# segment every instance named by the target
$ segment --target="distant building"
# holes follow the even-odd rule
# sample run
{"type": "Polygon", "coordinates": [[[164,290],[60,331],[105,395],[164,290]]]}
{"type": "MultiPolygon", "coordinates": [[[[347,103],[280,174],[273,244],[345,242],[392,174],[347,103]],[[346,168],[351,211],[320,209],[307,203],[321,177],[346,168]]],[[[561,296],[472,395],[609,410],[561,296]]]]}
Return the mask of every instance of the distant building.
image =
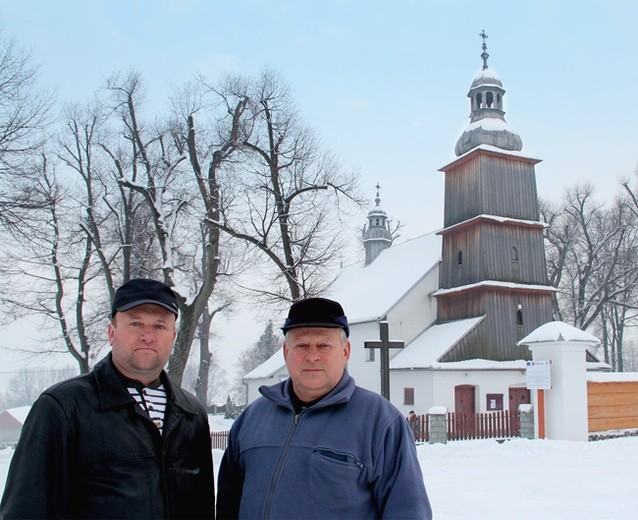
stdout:
{"type": "Polygon", "coordinates": [[[23,406],[4,410],[0,414],[0,442],[16,442],[19,438],[22,427],[30,410],[31,406],[23,406]]]}

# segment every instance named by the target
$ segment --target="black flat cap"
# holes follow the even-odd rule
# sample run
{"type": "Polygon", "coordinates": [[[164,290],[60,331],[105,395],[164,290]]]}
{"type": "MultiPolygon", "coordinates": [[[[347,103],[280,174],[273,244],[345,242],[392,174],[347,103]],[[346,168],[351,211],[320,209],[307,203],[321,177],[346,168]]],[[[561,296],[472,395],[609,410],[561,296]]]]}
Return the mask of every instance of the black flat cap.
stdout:
{"type": "Polygon", "coordinates": [[[329,328],[340,328],[344,329],[347,337],[349,337],[349,324],[342,307],[338,302],[323,298],[307,298],[295,302],[291,307],[288,315],[282,328],[284,334],[290,329],[306,327],[329,328]]]}
{"type": "Polygon", "coordinates": [[[112,317],[118,312],[123,312],[144,304],[153,304],[158,305],[178,315],[178,301],[172,289],[163,283],[152,279],[137,278],[130,280],[117,289],[112,305],[112,317]]]}

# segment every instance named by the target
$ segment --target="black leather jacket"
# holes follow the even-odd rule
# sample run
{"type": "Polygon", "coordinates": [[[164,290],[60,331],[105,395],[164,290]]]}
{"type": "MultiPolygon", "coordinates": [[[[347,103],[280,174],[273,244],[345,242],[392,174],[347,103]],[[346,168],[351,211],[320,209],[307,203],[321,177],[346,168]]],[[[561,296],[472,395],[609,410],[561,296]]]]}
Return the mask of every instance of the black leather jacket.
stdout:
{"type": "Polygon", "coordinates": [[[60,383],[45,391],[34,404],[23,428],[20,440],[13,456],[0,509],[1,518],[214,518],[214,484],[210,437],[207,415],[202,405],[191,395],[171,384],[164,371],[161,376],[169,399],[162,436],[146,414],[137,407],[116,371],[109,354],[92,372],[60,383]]]}

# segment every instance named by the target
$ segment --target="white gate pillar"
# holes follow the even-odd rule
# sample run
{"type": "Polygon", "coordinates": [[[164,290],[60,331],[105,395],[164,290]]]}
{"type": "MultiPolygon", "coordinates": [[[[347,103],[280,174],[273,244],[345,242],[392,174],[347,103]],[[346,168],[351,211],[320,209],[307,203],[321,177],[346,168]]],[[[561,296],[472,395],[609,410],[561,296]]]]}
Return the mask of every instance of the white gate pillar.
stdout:
{"type": "MultiPolygon", "coordinates": [[[[529,346],[534,361],[550,361],[551,389],[544,390],[545,430],[546,438],[558,440],[588,441],[587,385],[586,368],[586,348],[601,343],[593,335],[562,322],[549,322],[536,329],[517,344],[529,346]]],[[[538,438],[538,400],[536,391],[533,402],[536,413],[536,435],[538,438]]]]}

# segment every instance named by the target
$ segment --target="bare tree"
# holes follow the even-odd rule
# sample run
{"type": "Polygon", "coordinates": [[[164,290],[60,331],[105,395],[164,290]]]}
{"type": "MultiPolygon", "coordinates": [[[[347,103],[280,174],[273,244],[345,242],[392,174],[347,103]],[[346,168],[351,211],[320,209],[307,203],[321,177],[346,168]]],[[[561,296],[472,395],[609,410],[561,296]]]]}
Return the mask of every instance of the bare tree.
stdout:
{"type": "Polygon", "coordinates": [[[3,301],[4,306],[22,315],[42,316],[52,329],[57,340],[46,341],[46,348],[39,347],[42,352],[54,353],[69,352],[78,364],[80,373],[88,372],[91,357],[96,355],[90,340],[96,322],[94,310],[86,305],[87,288],[96,274],[90,262],[93,252],[92,244],[82,235],[77,233],[79,227],[68,225],[72,221],[77,221],[75,215],[78,210],[73,192],[61,184],[54,168],[49,162],[46,156],[42,155],[38,174],[32,176],[33,190],[45,204],[42,208],[24,213],[13,231],[14,237],[21,238],[5,250],[5,274],[15,281],[3,301]]]}
{"type": "Polygon", "coordinates": [[[232,204],[225,205],[219,225],[226,233],[249,244],[257,255],[254,262],[258,272],[259,284],[249,287],[271,301],[296,300],[303,296],[320,293],[330,282],[325,275],[343,245],[342,223],[346,202],[361,203],[357,175],[344,173],[335,158],[321,147],[315,133],[302,121],[288,88],[277,73],[265,70],[257,80],[247,85],[246,96],[252,119],[249,133],[241,144],[246,158],[235,171],[236,189],[232,204]],[[264,278],[271,281],[268,285],[263,283],[264,278]]]}
{"type": "Polygon", "coordinates": [[[50,116],[53,99],[52,93],[38,87],[37,82],[38,68],[33,65],[30,54],[21,49],[15,41],[0,37],[0,225],[11,226],[21,220],[21,209],[31,210],[42,207],[42,201],[34,196],[29,177],[29,163],[33,156],[38,156],[51,122],[50,116]]]}
{"type": "Polygon", "coordinates": [[[541,216],[549,225],[546,232],[548,271],[550,282],[559,289],[554,302],[555,316],[584,330],[591,329],[600,338],[605,360],[614,370],[623,371],[623,346],[626,331],[636,320],[637,301],[638,265],[636,255],[638,231],[631,209],[631,198],[619,197],[609,206],[595,202],[592,186],[577,186],[567,191],[561,207],[557,210],[545,203],[541,205],[541,216]]]}
{"type": "Polygon", "coordinates": [[[585,185],[567,191],[562,205],[557,214],[551,214],[546,204],[542,214],[549,226],[546,233],[546,243],[548,248],[549,270],[549,279],[558,289],[558,305],[560,318],[584,330],[591,326],[601,313],[604,305],[611,298],[616,298],[617,291],[607,292],[612,284],[624,275],[619,269],[626,227],[617,221],[617,216],[593,199],[593,187],[585,185]]]}
{"type": "Polygon", "coordinates": [[[205,399],[212,353],[210,342],[212,317],[229,309],[233,299],[222,283],[248,265],[268,276],[250,288],[275,299],[294,299],[319,292],[331,280],[325,275],[340,247],[342,203],[358,202],[356,176],[344,174],[333,157],[322,150],[313,132],[301,122],[287,89],[275,74],[265,72],[257,81],[230,76],[214,87],[201,80],[176,92],[171,116],[148,121],[144,113],[144,87],[138,73],[110,77],[104,96],[91,105],[67,107],[55,159],[63,170],[60,176],[43,152],[31,188],[40,199],[39,212],[21,215],[21,231],[28,240],[29,254],[13,247],[16,269],[30,274],[32,282],[22,293],[32,293],[32,298],[15,297],[10,303],[26,312],[45,314],[57,327],[59,340],[50,342],[48,350],[70,352],[84,373],[105,341],[98,332],[104,325],[104,312],[118,285],[136,275],[160,278],[177,292],[180,305],[179,331],[167,372],[176,383],[181,383],[193,340],[200,337],[198,392],[205,399]]]}
{"type": "MultiPolygon", "coordinates": [[[[171,378],[180,384],[198,326],[210,327],[210,323],[201,319],[217,286],[223,261],[219,222],[221,205],[223,197],[220,178],[226,165],[236,152],[241,141],[243,115],[246,109],[246,100],[240,96],[228,96],[221,111],[218,104],[207,103],[206,95],[218,95],[209,89],[187,87],[175,94],[174,117],[168,123],[151,125],[142,122],[140,118],[142,91],[140,76],[132,74],[125,78],[115,77],[109,81],[109,89],[113,96],[114,107],[121,120],[121,140],[128,145],[127,163],[122,161],[116,150],[109,151],[119,173],[119,185],[142,196],[154,225],[156,245],[161,257],[162,280],[178,292],[180,303],[180,318],[178,335],[168,368],[171,378]],[[198,116],[203,123],[198,129],[198,116]]],[[[214,304],[215,314],[227,307],[225,303],[214,304]]],[[[208,354],[202,351],[201,364],[206,367],[208,354]]]]}
{"type": "Polygon", "coordinates": [[[8,390],[6,396],[6,403],[7,407],[27,406],[32,404],[43,390],[56,383],[65,379],[72,377],[76,372],[70,367],[59,369],[53,369],[42,366],[32,366],[19,370],[9,381],[8,390]]]}
{"type": "Polygon", "coordinates": [[[212,354],[206,376],[208,379],[205,385],[201,385],[200,381],[201,375],[201,367],[198,356],[191,356],[184,372],[183,383],[184,388],[197,395],[198,399],[208,407],[212,404],[220,404],[225,401],[229,385],[226,372],[221,366],[217,360],[215,355],[212,354]],[[202,395],[202,388],[205,386],[207,394],[202,395]]]}

